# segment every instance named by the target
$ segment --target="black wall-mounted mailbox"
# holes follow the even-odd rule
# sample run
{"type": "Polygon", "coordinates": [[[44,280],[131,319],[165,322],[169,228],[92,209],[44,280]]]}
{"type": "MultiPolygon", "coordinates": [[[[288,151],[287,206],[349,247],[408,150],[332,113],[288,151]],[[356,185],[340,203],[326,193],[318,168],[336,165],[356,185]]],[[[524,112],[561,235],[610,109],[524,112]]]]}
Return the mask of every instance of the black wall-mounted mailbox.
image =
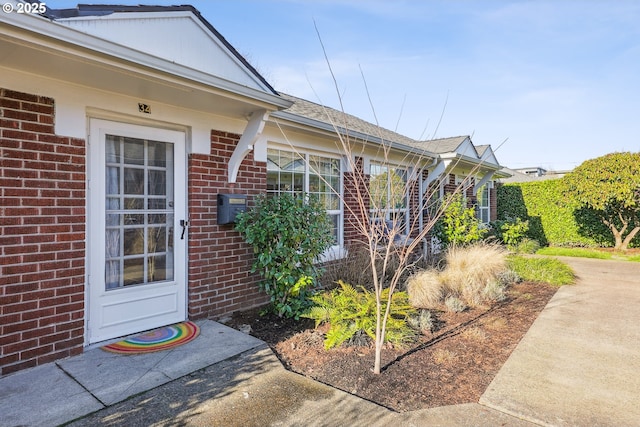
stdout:
{"type": "Polygon", "coordinates": [[[217,224],[221,225],[235,223],[236,215],[241,212],[245,212],[247,207],[247,195],[225,194],[217,194],[217,224]]]}

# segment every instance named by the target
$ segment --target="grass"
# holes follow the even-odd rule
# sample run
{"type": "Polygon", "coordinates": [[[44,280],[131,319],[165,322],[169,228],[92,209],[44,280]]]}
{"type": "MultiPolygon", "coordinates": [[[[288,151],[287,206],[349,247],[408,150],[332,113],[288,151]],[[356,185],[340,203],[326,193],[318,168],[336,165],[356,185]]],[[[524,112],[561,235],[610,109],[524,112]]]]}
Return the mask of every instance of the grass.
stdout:
{"type": "Polygon", "coordinates": [[[572,284],[575,282],[575,274],[571,268],[557,259],[540,257],[525,257],[516,255],[509,257],[508,262],[509,266],[513,270],[525,281],[539,282],[546,283],[557,286],[572,284]]]}
{"type": "Polygon", "coordinates": [[[455,363],[458,357],[456,353],[449,350],[437,348],[433,353],[432,356],[436,364],[439,365],[451,366],[455,363]]]}
{"type": "Polygon", "coordinates": [[[536,254],[542,255],[557,256],[561,256],[578,257],[600,259],[611,259],[612,255],[607,252],[598,251],[593,249],[581,248],[573,248],[551,247],[546,247],[538,250],[536,254]]]}
{"type": "Polygon", "coordinates": [[[626,255],[622,252],[618,252],[614,253],[602,251],[596,249],[582,248],[545,247],[538,250],[536,254],[540,255],[557,256],[579,257],[586,258],[601,259],[606,260],[610,259],[623,260],[635,262],[640,262],[640,255],[626,255]]]}

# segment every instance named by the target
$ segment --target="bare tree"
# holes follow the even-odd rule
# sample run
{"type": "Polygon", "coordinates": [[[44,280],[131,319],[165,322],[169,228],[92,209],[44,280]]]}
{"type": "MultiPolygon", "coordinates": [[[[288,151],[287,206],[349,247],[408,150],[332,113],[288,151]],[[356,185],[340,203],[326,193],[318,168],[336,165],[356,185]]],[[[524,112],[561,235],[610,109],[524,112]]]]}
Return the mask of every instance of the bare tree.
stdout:
{"type": "MultiPolygon", "coordinates": [[[[414,263],[417,257],[424,254],[431,231],[453,198],[441,200],[439,191],[443,180],[448,178],[448,171],[432,181],[424,188],[429,168],[433,167],[436,157],[425,149],[423,143],[399,144],[388,137],[388,131],[379,126],[377,119],[370,133],[375,141],[362,138],[362,133],[354,132],[350,128],[350,115],[345,113],[338,85],[324,46],[318,33],[327,64],[339,99],[340,111],[323,107],[326,119],[333,127],[337,136],[336,148],[345,160],[344,193],[338,188],[332,189],[341,199],[345,216],[345,229],[349,230],[352,246],[357,245],[368,254],[371,271],[372,287],[376,297],[375,357],[373,372],[379,374],[381,370],[381,355],[385,342],[386,328],[391,310],[392,297],[404,274],[414,263]],[[364,168],[364,157],[372,159],[371,170],[374,174],[367,174],[364,168]]],[[[459,193],[468,188],[481,162],[475,168],[469,171],[464,181],[456,187],[453,193],[459,193]]],[[[281,125],[276,121],[285,139],[300,158],[304,158],[288,139],[281,125]]],[[[367,97],[375,117],[375,112],[363,74],[367,97]]],[[[309,165],[310,169],[328,186],[332,185],[309,165]]]]}

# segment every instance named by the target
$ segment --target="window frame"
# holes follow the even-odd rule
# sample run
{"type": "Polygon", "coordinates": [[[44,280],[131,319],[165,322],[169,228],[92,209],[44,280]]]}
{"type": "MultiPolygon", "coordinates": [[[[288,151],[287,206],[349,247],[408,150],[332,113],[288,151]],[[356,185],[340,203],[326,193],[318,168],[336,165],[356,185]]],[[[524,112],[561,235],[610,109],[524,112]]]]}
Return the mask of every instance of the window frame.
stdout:
{"type": "MultiPolygon", "coordinates": [[[[322,159],[327,159],[338,162],[337,169],[337,175],[329,175],[329,178],[337,177],[337,188],[330,187],[324,194],[330,194],[332,189],[337,191],[332,192],[337,195],[337,209],[326,209],[327,214],[331,217],[336,218],[333,222],[335,227],[335,234],[336,240],[335,244],[328,249],[327,252],[334,253],[344,246],[344,218],[343,195],[343,160],[341,156],[329,153],[314,150],[302,149],[294,149],[290,147],[284,147],[275,145],[267,147],[267,187],[266,192],[267,196],[272,195],[286,193],[301,195],[308,197],[314,194],[323,194],[319,191],[310,192],[310,176],[317,175],[312,169],[312,165],[311,156],[316,156],[322,159]],[[294,187],[290,190],[278,188],[274,190],[269,188],[269,173],[277,170],[274,168],[270,168],[270,157],[276,150],[278,153],[278,157],[283,158],[282,153],[284,153],[292,159],[292,162],[301,162],[294,166],[292,173],[292,183],[294,187]],[[295,174],[302,175],[302,190],[297,190],[295,186],[295,174]]],[[[280,183],[280,179],[282,168],[278,165],[278,178],[277,182],[280,183]]]]}
{"type": "Polygon", "coordinates": [[[482,224],[489,224],[491,221],[491,191],[490,191],[493,187],[493,181],[489,181],[479,188],[476,194],[476,216],[482,224]],[[484,212],[486,216],[486,222],[483,217],[484,212]],[[486,191],[486,198],[483,193],[486,191]]]}
{"type": "Polygon", "coordinates": [[[379,174],[373,175],[372,172],[373,167],[378,167],[382,169],[388,169],[380,174],[387,172],[387,176],[386,191],[387,189],[386,199],[389,200],[392,198],[391,186],[392,187],[390,170],[396,171],[400,170],[404,173],[400,175],[403,180],[404,185],[403,192],[403,202],[404,206],[399,208],[395,207],[380,207],[374,208],[370,203],[370,216],[372,220],[380,219],[389,220],[393,220],[396,214],[400,214],[401,218],[400,225],[402,231],[409,220],[409,206],[410,204],[409,195],[405,188],[409,180],[410,172],[410,167],[399,164],[390,163],[379,161],[373,159],[369,161],[368,169],[369,175],[369,193],[371,196],[371,181],[374,176],[378,176],[379,174]],[[384,218],[376,218],[376,215],[384,213],[384,218]]]}

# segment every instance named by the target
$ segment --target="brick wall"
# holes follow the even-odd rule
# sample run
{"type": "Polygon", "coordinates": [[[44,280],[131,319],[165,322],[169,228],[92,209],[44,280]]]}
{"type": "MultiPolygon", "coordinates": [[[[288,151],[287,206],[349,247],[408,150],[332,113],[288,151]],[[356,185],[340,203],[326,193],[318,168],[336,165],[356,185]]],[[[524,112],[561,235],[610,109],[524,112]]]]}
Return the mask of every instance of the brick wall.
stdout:
{"type": "Polygon", "coordinates": [[[496,221],[497,219],[497,189],[492,187],[489,191],[489,197],[490,217],[490,221],[496,221]]]}
{"type": "Polygon", "coordinates": [[[407,225],[407,231],[411,232],[411,237],[416,237],[420,233],[419,220],[419,216],[421,215],[424,205],[424,201],[421,205],[420,184],[420,180],[426,179],[427,173],[424,171],[408,184],[409,194],[408,192],[409,204],[409,217],[407,225]]]}
{"type": "MultiPolygon", "coordinates": [[[[358,202],[358,194],[357,187],[360,187],[360,197],[368,197],[369,174],[364,174],[363,167],[363,158],[357,158],[355,164],[355,170],[352,172],[346,172],[343,179],[344,191],[343,195],[344,199],[344,246],[348,248],[353,245],[356,245],[363,240],[362,232],[358,230],[357,223],[353,215],[356,213],[361,213],[361,208],[358,202]]],[[[367,222],[370,215],[366,212],[367,222]]]]}
{"type": "Polygon", "coordinates": [[[84,327],[85,231],[85,165],[86,153],[84,140],[55,136],[54,131],[55,108],[53,99],[0,88],[0,374],[5,374],[82,352],[84,327]]]}
{"type": "Polygon", "coordinates": [[[257,306],[268,302],[267,296],[258,290],[257,283],[259,279],[258,275],[249,273],[253,258],[253,251],[243,240],[239,233],[233,230],[233,225],[217,225],[217,193],[247,194],[249,199],[258,194],[266,192],[266,163],[254,161],[252,152],[244,160],[240,168],[236,185],[228,184],[228,162],[241,135],[215,131],[211,132],[211,155],[192,154],[189,158],[189,253],[188,278],[189,317],[193,319],[206,318],[219,318],[238,310],[257,306]]]}

